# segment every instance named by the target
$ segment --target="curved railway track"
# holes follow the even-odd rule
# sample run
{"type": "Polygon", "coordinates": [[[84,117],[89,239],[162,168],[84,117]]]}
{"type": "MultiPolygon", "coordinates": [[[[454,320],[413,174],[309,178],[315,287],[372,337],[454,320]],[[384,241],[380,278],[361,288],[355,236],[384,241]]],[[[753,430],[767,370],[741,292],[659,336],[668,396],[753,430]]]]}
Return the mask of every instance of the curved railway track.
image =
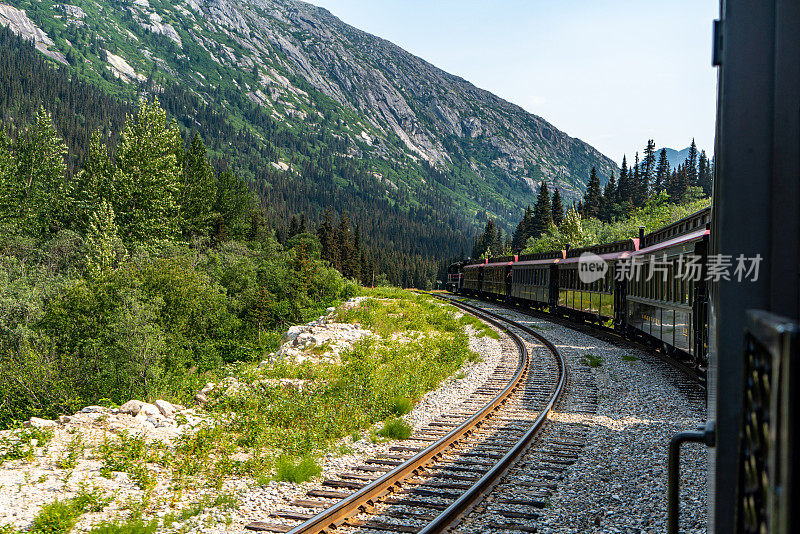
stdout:
{"type": "MultiPolygon", "coordinates": [[[[438,297],[504,331],[516,346],[519,356],[516,366],[501,363],[487,382],[456,410],[439,418],[403,443],[390,449],[394,453],[366,461],[364,465],[322,484],[336,491],[311,491],[307,496],[317,500],[302,499],[291,503],[296,509],[272,514],[283,523],[256,522],[246,526],[249,530],[298,534],[317,534],[335,531],[375,531],[431,534],[454,529],[466,515],[492,491],[529,448],[565,389],[567,368],[564,358],[552,343],[536,332],[507,318],[465,303],[438,297]],[[533,359],[529,347],[539,354],[533,359]],[[287,521],[304,521],[293,525],[287,521]],[[526,339],[514,331],[522,332],[526,339]]],[[[511,513],[506,522],[493,527],[527,532],[531,514],[511,513]]],[[[564,443],[569,455],[575,450],[570,443],[564,443]]]]}

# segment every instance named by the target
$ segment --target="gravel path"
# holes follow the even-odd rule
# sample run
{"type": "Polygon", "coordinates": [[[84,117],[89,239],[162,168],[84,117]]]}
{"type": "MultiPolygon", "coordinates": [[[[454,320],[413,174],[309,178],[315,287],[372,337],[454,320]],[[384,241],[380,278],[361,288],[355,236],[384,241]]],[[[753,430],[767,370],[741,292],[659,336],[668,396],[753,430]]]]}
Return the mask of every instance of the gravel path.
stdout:
{"type": "MultiPolygon", "coordinates": [[[[618,347],[562,326],[488,304],[481,305],[537,329],[555,344],[565,357],[570,368],[592,374],[598,393],[595,413],[584,409],[571,411],[568,404],[554,411],[547,433],[552,434],[580,429],[586,442],[576,462],[563,472],[545,506],[537,510],[539,516],[534,523],[542,533],[627,533],[664,532],[666,519],[667,447],[669,437],[680,431],[694,429],[705,420],[706,412],[702,394],[699,389],[686,386],[686,380],[651,356],[634,349],[618,347]],[[600,356],[601,364],[591,368],[587,355],[600,356]]],[[[698,445],[685,445],[682,452],[681,509],[681,532],[705,532],[707,449],[698,445]]]]}

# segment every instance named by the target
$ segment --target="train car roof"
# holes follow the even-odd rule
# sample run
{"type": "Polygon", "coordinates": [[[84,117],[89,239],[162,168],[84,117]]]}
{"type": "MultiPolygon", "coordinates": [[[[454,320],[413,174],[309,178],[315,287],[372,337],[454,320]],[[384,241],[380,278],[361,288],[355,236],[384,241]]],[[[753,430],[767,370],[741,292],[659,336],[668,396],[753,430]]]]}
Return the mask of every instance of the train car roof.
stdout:
{"type": "Polygon", "coordinates": [[[636,255],[649,254],[657,251],[669,248],[690,242],[699,240],[710,234],[710,230],[704,227],[692,232],[678,236],[669,240],[659,242],[651,246],[641,249],[633,254],[636,255]]]}
{"type": "MultiPolygon", "coordinates": [[[[594,254],[597,256],[606,261],[613,261],[626,258],[636,253],[636,250],[624,250],[622,251],[610,252],[603,254],[594,254]]],[[[581,256],[574,256],[565,259],[559,262],[559,264],[572,264],[577,263],[581,261],[581,256]]],[[[592,252],[587,250],[582,252],[592,252]]]]}
{"type": "Polygon", "coordinates": [[[504,261],[489,263],[485,264],[484,267],[490,267],[505,266],[512,265],[516,263],[514,260],[510,260],[512,261],[504,261]]]}
{"type": "Polygon", "coordinates": [[[640,245],[641,248],[648,248],[663,242],[666,242],[682,235],[688,235],[697,231],[697,230],[709,227],[711,222],[711,208],[707,207],[689,215],[666,226],[655,230],[644,236],[643,242],[640,245]]]}
{"type": "Polygon", "coordinates": [[[639,238],[632,239],[625,239],[609,243],[593,245],[584,247],[568,249],[566,254],[568,258],[576,258],[587,252],[593,253],[601,256],[612,253],[617,253],[639,250],[639,238]]]}
{"type": "Polygon", "coordinates": [[[552,251],[528,254],[519,256],[519,261],[515,263],[515,267],[518,265],[524,266],[529,265],[545,265],[558,263],[560,261],[566,256],[566,250],[555,250],[557,251],[552,251]]]}
{"type": "Polygon", "coordinates": [[[532,260],[520,261],[515,263],[514,267],[520,266],[541,265],[545,265],[556,264],[560,262],[563,262],[564,258],[562,256],[557,258],[552,258],[532,260]]]}

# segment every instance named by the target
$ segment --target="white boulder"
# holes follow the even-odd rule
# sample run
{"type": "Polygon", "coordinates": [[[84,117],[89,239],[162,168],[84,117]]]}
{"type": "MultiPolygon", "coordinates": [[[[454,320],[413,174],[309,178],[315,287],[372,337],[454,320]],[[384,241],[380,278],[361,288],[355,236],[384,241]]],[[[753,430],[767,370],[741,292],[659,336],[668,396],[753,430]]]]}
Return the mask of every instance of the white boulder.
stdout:
{"type": "Polygon", "coordinates": [[[54,427],[59,424],[52,420],[42,419],[43,418],[32,417],[31,419],[23,424],[24,427],[29,428],[45,428],[54,427]]]}
{"type": "Polygon", "coordinates": [[[148,403],[144,403],[139,410],[139,414],[142,414],[146,416],[161,416],[161,412],[157,406],[153,404],[148,403]]]}
{"type": "Polygon", "coordinates": [[[160,399],[155,401],[155,405],[163,416],[168,418],[173,416],[176,410],[174,406],[170,403],[166,401],[160,399]]]}
{"type": "Polygon", "coordinates": [[[120,413],[128,414],[135,417],[139,412],[145,403],[143,401],[135,400],[130,400],[122,405],[119,409],[120,413]]]}

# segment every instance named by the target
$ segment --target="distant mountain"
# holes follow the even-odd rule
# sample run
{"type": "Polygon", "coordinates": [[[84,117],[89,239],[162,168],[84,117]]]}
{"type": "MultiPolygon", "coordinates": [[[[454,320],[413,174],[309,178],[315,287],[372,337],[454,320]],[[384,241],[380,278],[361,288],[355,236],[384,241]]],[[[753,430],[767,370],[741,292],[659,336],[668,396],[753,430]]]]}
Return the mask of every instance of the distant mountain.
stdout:
{"type": "MultiPolygon", "coordinates": [[[[227,120],[226,125],[267,146],[256,156],[242,157],[242,145],[214,146],[233,165],[269,187],[272,174],[301,175],[351,188],[356,196],[365,189],[321,158],[350,158],[363,163],[388,199],[407,210],[425,205],[430,197],[447,198],[446,209],[471,224],[480,225],[476,213],[497,217],[507,224],[515,224],[525,206],[534,202],[541,179],[560,189],[566,200],[580,198],[593,165],[602,177],[617,169],[614,162],[583,141],[568,136],[547,121],[434,66],[387,41],[347,25],[324,9],[296,0],[74,0],[68,5],[36,0],[11,0],[0,4],[0,22],[35,41],[37,48],[69,71],[129,98],[177,85],[227,120]],[[280,127],[314,141],[303,149],[275,138],[280,127]],[[272,168],[270,177],[259,170],[272,168]]],[[[206,127],[189,109],[181,122],[188,127],[206,127]]],[[[304,203],[288,194],[286,210],[296,212],[304,203]]],[[[313,205],[306,210],[317,220],[323,206],[313,205]]]]}
{"type": "MultiPolygon", "coordinates": [[[[670,148],[666,148],[667,154],[667,158],[669,162],[671,169],[675,169],[678,165],[682,165],[685,161],[688,156],[690,148],[688,147],[681,150],[677,150],[670,148]]],[[[658,148],[656,153],[658,158],[662,148],[658,148]]],[[[698,156],[702,149],[698,146],[698,156]]],[[[706,153],[710,158],[714,155],[706,153]]]]}
{"type": "MultiPolygon", "coordinates": [[[[689,151],[689,147],[685,147],[687,148],[681,150],[677,150],[669,148],[666,148],[667,154],[667,158],[669,162],[671,169],[675,169],[679,164],[683,164],[688,156],[689,151]]],[[[658,149],[657,153],[659,153],[663,149],[658,149]]]]}

